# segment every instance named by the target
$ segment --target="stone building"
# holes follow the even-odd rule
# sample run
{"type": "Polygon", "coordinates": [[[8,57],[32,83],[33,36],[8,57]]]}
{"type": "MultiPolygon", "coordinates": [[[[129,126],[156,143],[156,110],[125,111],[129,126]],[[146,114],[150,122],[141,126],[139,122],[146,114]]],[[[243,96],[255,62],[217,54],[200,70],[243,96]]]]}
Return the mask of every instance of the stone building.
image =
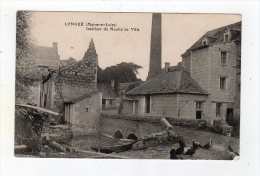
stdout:
{"type": "Polygon", "coordinates": [[[46,66],[50,68],[55,69],[59,67],[60,65],[60,55],[58,53],[58,44],[57,42],[53,42],[52,47],[41,46],[37,46],[31,51],[34,53],[32,53],[34,57],[33,58],[35,62],[37,67],[40,66],[46,66]]]}
{"type": "Polygon", "coordinates": [[[45,107],[54,111],[64,113],[64,103],[69,102],[93,91],[97,90],[97,76],[98,56],[96,52],[94,44],[93,39],[91,39],[89,47],[85,53],[84,57],[79,61],[58,69],[50,72],[43,80],[41,84],[40,99],[40,106],[45,107]]]}
{"type": "Polygon", "coordinates": [[[140,80],[140,81],[129,82],[123,83],[119,83],[119,93],[121,97],[125,97],[124,96],[127,91],[129,91],[134,88],[138,86],[144,82],[140,80]]]}
{"type": "Polygon", "coordinates": [[[101,111],[101,105],[102,93],[97,91],[92,91],[74,99],[68,100],[64,103],[64,111],[65,122],[69,124],[71,124],[72,130],[74,135],[84,133],[84,134],[89,133],[93,133],[97,132],[98,127],[99,123],[99,119],[101,111]]]}
{"type": "Polygon", "coordinates": [[[46,76],[48,73],[49,69],[57,69],[60,65],[60,57],[58,53],[58,43],[54,42],[53,43],[52,47],[40,46],[36,46],[32,48],[32,53],[30,68],[37,78],[36,80],[30,88],[31,92],[29,96],[30,103],[40,106],[40,82],[42,78],[42,76],[46,76]]]}
{"type": "MultiPolygon", "coordinates": [[[[175,117],[194,119],[209,119],[207,120],[221,119],[226,120],[229,124],[235,117],[239,118],[240,114],[240,81],[241,49],[241,22],[232,24],[210,31],[205,34],[188,49],[182,56],[182,62],[171,68],[167,62],[165,68],[161,73],[154,77],[149,79],[144,83],[130,91],[126,93],[127,96],[124,101],[124,105],[122,109],[122,113],[148,114],[161,115],[169,115],[175,117]]],[[[161,63],[161,58],[157,58],[159,59],[161,63]]],[[[154,58],[150,58],[152,61],[154,58]]]]}
{"type": "Polygon", "coordinates": [[[229,123],[236,115],[236,117],[240,115],[240,82],[241,48],[241,22],[238,22],[210,31],[205,34],[188,49],[182,56],[183,67],[199,85],[209,93],[209,96],[207,100],[204,104],[204,108],[207,112],[208,118],[220,118],[224,119],[229,123]]]}
{"type": "Polygon", "coordinates": [[[117,110],[119,106],[120,102],[120,97],[118,93],[115,90],[114,79],[113,81],[112,79],[111,84],[102,84],[100,82],[97,86],[99,91],[102,92],[102,109],[103,111],[110,110],[117,110]]]}
{"type": "Polygon", "coordinates": [[[122,110],[122,114],[141,114],[158,115],[178,117],[190,119],[193,118],[200,119],[204,118],[205,114],[202,108],[203,103],[208,99],[208,93],[202,88],[196,82],[190,75],[189,73],[182,69],[182,67],[172,67],[170,68],[166,67],[160,74],[155,77],[150,79],[141,85],[133,89],[126,93],[127,97],[124,100],[124,105],[122,110]]]}

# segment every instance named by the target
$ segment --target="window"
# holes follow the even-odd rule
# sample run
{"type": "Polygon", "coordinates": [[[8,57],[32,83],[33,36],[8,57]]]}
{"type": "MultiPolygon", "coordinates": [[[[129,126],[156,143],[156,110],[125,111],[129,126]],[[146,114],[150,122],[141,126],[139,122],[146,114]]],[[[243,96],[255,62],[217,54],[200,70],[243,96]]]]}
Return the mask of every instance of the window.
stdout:
{"type": "Polygon", "coordinates": [[[48,106],[47,105],[47,94],[44,94],[44,107],[48,106]]]}
{"type": "Polygon", "coordinates": [[[85,108],[86,112],[89,112],[89,108],[85,108]]]}
{"type": "Polygon", "coordinates": [[[220,90],[225,90],[226,88],[226,78],[224,77],[220,77],[220,90]]]}
{"type": "Polygon", "coordinates": [[[227,33],[225,34],[224,35],[224,42],[229,42],[229,34],[227,33]]]}
{"type": "Polygon", "coordinates": [[[216,116],[219,117],[221,116],[221,111],[222,103],[216,103],[216,116]]]}
{"type": "Polygon", "coordinates": [[[221,65],[226,65],[227,63],[227,52],[222,51],[221,54],[221,65]]]}
{"type": "Polygon", "coordinates": [[[208,39],[206,38],[202,40],[202,45],[205,46],[208,44],[208,39]]]}
{"type": "Polygon", "coordinates": [[[104,99],[102,99],[102,103],[103,105],[106,104],[106,100],[104,99]]]}
{"type": "Polygon", "coordinates": [[[196,119],[202,119],[203,106],[203,102],[196,102],[196,119]]]}
{"type": "Polygon", "coordinates": [[[109,100],[109,104],[112,105],[113,105],[113,100],[109,100]]]}
{"type": "Polygon", "coordinates": [[[150,113],[151,109],[150,105],[151,101],[150,103],[150,97],[148,94],[145,98],[146,102],[145,100],[146,104],[146,113],[150,113]]]}

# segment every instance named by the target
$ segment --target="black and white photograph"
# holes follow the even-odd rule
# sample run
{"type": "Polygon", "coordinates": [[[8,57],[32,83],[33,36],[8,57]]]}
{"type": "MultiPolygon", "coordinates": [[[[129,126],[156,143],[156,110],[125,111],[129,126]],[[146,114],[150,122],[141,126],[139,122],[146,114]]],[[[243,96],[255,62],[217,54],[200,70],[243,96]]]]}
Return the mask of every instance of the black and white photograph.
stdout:
{"type": "Polygon", "coordinates": [[[149,13],[111,13],[36,11],[18,11],[16,21],[16,68],[15,91],[15,136],[14,157],[56,158],[95,158],[140,159],[193,160],[240,160],[240,117],[241,57],[242,22],[241,14],[229,14],[207,13],[203,14],[149,13]]]}
{"type": "Polygon", "coordinates": [[[258,176],[260,172],[260,108],[260,32],[260,1],[256,0],[245,1],[221,0],[162,0],[141,0],[135,1],[113,0],[33,0],[0,0],[0,175],[7,176],[93,176],[158,176],[170,175],[229,176],[258,176]]]}

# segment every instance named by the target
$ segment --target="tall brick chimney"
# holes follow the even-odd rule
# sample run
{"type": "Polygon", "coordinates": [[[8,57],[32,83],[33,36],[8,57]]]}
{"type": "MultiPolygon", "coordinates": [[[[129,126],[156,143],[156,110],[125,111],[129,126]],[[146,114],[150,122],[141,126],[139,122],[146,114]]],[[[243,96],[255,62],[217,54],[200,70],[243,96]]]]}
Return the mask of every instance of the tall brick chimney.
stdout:
{"type": "Polygon", "coordinates": [[[149,71],[147,79],[148,80],[155,76],[161,72],[161,55],[162,51],[161,46],[162,48],[161,39],[161,13],[153,13],[152,18],[151,38],[150,53],[150,60],[149,71]]]}

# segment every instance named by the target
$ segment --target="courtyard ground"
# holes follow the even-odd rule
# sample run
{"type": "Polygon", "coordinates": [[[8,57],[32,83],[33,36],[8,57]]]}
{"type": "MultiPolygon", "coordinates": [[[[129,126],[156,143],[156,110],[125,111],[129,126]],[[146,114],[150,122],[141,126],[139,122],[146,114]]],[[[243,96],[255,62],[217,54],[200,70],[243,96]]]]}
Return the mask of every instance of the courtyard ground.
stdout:
{"type": "MultiPolygon", "coordinates": [[[[230,145],[233,149],[239,153],[239,138],[231,137],[229,137],[219,134],[208,131],[204,131],[191,128],[185,127],[174,126],[174,130],[180,134],[184,139],[187,144],[191,144],[191,140],[194,139],[202,144],[205,144],[209,142],[209,139],[212,139],[212,146],[213,147],[208,150],[202,149],[198,149],[195,154],[191,157],[192,156],[181,156],[187,159],[199,159],[220,160],[224,160],[231,159],[229,154],[227,151],[228,146],[230,145]]],[[[169,154],[171,149],[174,148],[178,148],[179,144],[172,144],[174,145],[163,146],[149,147],[148,149],[144,150],[132,150],[120,153],[120,155],[126,156],[132,158],[139,159],[143,158],[148,159],[169,159],[170,155],[169,154]]]]}

